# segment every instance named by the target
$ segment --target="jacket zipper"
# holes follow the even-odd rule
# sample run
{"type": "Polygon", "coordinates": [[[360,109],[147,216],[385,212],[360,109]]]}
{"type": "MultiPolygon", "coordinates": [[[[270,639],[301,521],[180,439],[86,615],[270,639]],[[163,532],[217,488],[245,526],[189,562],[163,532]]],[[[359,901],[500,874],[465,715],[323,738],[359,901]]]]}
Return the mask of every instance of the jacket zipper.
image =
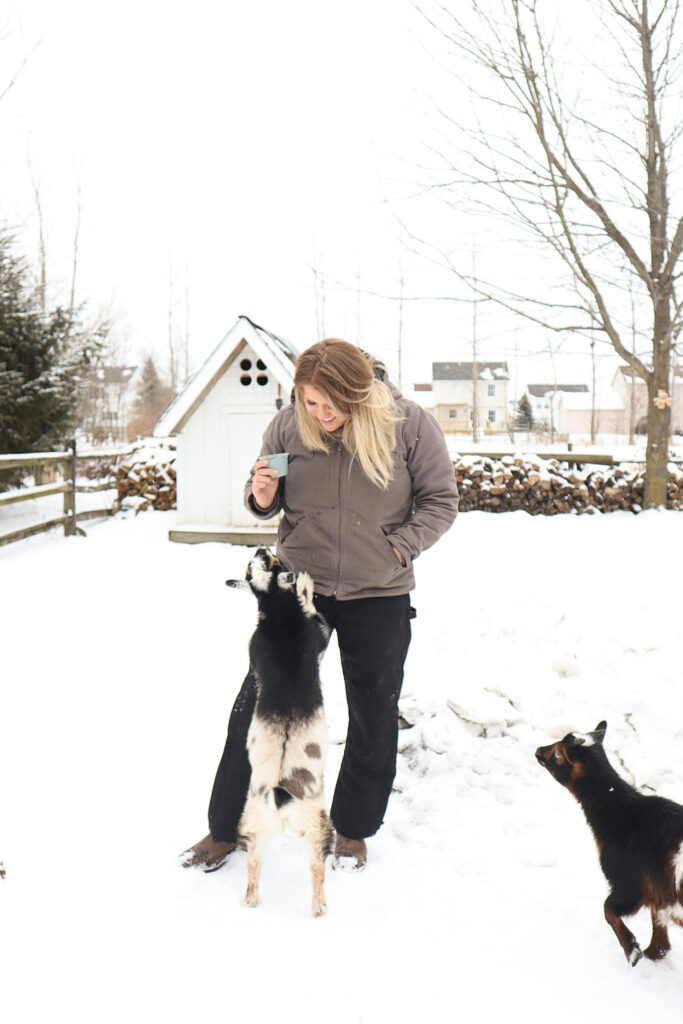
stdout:
{"type": "Polygon", "coordinates": [[[342,529],[342,464],[343,446],[341,442],[337,442],[338,464],[338,553],[336,579],[334,591],[332,596],[336,598],[341,579],[342,555],[341,549],[342,529]]]}

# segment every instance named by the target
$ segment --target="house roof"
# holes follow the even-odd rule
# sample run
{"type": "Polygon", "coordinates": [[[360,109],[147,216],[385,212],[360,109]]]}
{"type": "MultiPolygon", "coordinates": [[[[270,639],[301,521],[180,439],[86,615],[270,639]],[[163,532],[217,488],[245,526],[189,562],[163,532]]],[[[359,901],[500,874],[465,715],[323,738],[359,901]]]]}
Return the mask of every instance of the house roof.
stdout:
{"type": "MultiPolygon", "coordinates": [[[[630,365],[626,364],[623,364],[618,366],[615,372],[615,376],[620,373],[627,378],[633,378],[634,375],[638,376],[630,365]]],[[[674,376],[683,378],[683,366],[677,365],[673,368],[674,376]]],[[[639,376],[638,380],[643,380],[639,376]]]]}
{"type": "Polygon", "coordinates": [[[542,398],[547,394],[556,390],[567,393],[588,393],[589,389],[587,385],[583,384],[529,384],[526,391],[533,397],[542,398]]]}
{"type": "MultiPolygon", "coordinates": [[[[473,362],[433,362],[432,367],[432,374],[433,380],[446,380],[450,381],[463,380],[472,381],[472,374],[473,362]]],[[[507,362],[476,362],[479,379],[492,379],[509,380],[509,375],[507,362]]]]}
{"type": "Polygon", "coordinates": [[[263,361],[288,394],[293,385],[294,364],[298,354],[297,349],[290,343],[255,323],[247,316],[239,316],[236,322],[160,418],[154,430],[155,436],[170,436],[180,431],[244,347],[248,343],[263,361]]]}

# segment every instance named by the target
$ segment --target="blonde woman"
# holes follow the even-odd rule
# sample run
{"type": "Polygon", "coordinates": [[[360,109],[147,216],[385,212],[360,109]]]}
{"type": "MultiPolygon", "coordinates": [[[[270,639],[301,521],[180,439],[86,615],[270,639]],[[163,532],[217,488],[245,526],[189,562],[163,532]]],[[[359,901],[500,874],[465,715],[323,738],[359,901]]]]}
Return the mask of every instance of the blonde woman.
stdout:
{"type": "MultiPolygon", "coordinates": [[[[327,338],[304,351],[296,361],[293,402],[276,415],[263,436],[262,453],[288,452],[288,473],[281,477],[261,458],[256,461],[245,489],[246,505],[257,518],[267,519],[281,512],[276,555],[290,571],[307,571],[315,581],[315,604],[337,635],[350,718],[345,749],[330,811],[337,835],[333,862],[361,869],[367,863],[366,839],[377,832],[384,817],[396,769],[398,705],[413,616],[409,595],[414,586],[413,561],[448,529],[457,514],[458,497],[453,468],[441,430],[429,414],[404,397],[387,381],[384,368],[347,341],[327,338]]],[[[249,673],[232,709],[225,749],[217,772],[209,808],[209,834],[184,854],[183,864],[211,872],[222,866],[237,844],[237,827],[249,784],[250,771],[245,741],[255,702],[255,681],[249,673]]]]}

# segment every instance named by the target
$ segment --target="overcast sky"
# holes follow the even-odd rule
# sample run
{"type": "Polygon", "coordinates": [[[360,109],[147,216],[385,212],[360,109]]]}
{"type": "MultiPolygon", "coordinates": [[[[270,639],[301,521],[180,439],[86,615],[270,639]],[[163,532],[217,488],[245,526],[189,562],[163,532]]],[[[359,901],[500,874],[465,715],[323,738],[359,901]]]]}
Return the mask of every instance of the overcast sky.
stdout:
{"type": "MultiPolygon", "coordinates": [[[[196,368],[241,313],[304,348],[322,334],[345,337],[384,357],[396,375],[399,328],[398,302],[365,294],[398,295],[402,276],[406,295],[446,295],[468,298],[453,278],[418,257],[400,225],[429,156],[427,149],[431,99],[445,84],[430,49],[430,34],[409,0],[291,0],[174,1],[127,0],[105,5],[86,0],[25,0],[4,4],[3,66],[6,80],[26,56],[26,65],[0,106],[2,219],[16,227],[27,256],[37,257],[38,233],[33,184],[38,188],[44,218],[52,300],[68,296],[78,188],[82,192],[77,298],[112,315],[125,357],[133,361],[148,349],[166,364],[170,307],[176,341],[189,329],[191,365],[196,368]]],[[[471,359],[473,310],[470,301],[409,301],[403,311],[404,383],[429,379],[432,359],[471,359]]],[[[479,308],[480,359],[508,359],[517,378],[549,378],[550,364],[528,357],[547,343],[538,330],[479,308]]],[[[590,381],[588,358],[560,364],[566,379],[590,381]]],[[[461,238],[466,256],[476,246],[469,227],[461,238]]],[[[433,207],[422,227],[442,228],[433,207]]]]}

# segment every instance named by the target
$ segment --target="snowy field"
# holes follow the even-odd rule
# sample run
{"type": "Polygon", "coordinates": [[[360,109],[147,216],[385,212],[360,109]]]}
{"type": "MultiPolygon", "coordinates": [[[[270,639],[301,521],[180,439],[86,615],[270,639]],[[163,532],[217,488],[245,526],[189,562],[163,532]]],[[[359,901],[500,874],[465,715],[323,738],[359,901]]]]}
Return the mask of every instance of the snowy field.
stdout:
{"type": "MultiPolygon", "coordinates": [[[[666,961],[629,967],[601,912],[607,888],[579,805],[535,763],[534,749],[573,728],[587,730],[607,718],[606,750],[618,770],[635,783],[683,802],[682,514],[674,512],[550,517],[469,512],[417,564],[416,618],[401,709],[414,726],[402,731],[397,780],[384,827],[369,844],[369,865],[364,873],[327,872],[328,917],[311,918],[308,868],[302,845],[285,835],[267,849],[258,910],[244,907],[245,854],[236,852],[223,870],[209,876],[179,869],[176,855],[206,833],[206,807],[231,704],[246,669],[246,644],[256,616],[251,596],[223,586],[246,567],[247,549],[220,545],[178,546],[166,541],[175,513],[151,513],[84,525],[88,536],[64,539],[59,531],[0,549],[0,622],[2,626],[2,703],[0,709],[0,851],[7,877],[0,885],[0,1019],[9,1024],[67,1019],[75,1024],[254,1020],[375,1024],[418,1021],[601,1020],[678,1022],[683,1004],[683,930],[672,928],[673,950],[666,961]]],[[[322,664],[332,742],[327,789],[331,795],[345,729],[345,705],[335,648],[322,664]]],[[[632,923],[641,943],[650,936],[641,914],[632,923]]]]}

